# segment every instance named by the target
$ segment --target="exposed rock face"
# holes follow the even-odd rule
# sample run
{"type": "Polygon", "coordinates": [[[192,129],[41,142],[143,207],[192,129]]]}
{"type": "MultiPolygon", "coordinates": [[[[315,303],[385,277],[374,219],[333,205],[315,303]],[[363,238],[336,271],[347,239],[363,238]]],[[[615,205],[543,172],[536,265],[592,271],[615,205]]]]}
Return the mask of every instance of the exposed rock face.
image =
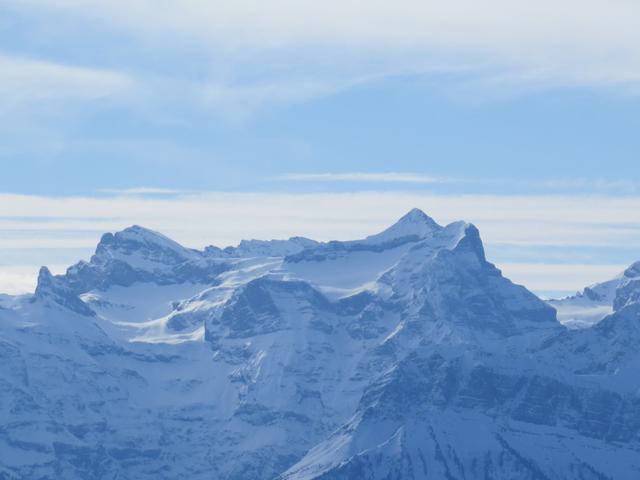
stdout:
{"type": "Polygon", "coordinates": [[[211,283],[225,267],[224,263],[208,257],[202,252],[185,248],[160,234],[137,226],[133,226],[115,234],[108,233],[103,236],[90,262],[80,262],[69,268],[64,277],[65,283],[74,291],[79,294],[95,289],[104,290],[116,285],[125,287],[137,282],[164,284],[190,283],[211,283]]]}
{"type": "Polygon", "coordinates": [[[33,301],[42,301],[50,304],[52,303],[77,314],[88,316],[94,316],[95,314],[84,302],[80,300],[73,290],[68,285],[64,280],[53,276],[47,267],[42,267],[39,272],[38,279],[33,301]]]}
{"type": "Polygon", "coordinates": [[[283,241],[249,241],[228,249],[191,250],[140,226],[104,236],[90,262],[80,262],[58,277],[43,269],[33,297],[3,301],[0,311],[0,478],[74,478],[365,479],[636,479],[640,474],[640,349],[640,310],[637,263],[613,283],[585,290],[583,297],[596,302],[608,301],[615,312],[590,329],[569,330],[557,322],[554,309],[522,287],[509,282],[486,258],[477,228],[461,221],[442,227],[419,210],[413,210],[384,232],[357,241],[321,243],[298,237],[283,241]]]}

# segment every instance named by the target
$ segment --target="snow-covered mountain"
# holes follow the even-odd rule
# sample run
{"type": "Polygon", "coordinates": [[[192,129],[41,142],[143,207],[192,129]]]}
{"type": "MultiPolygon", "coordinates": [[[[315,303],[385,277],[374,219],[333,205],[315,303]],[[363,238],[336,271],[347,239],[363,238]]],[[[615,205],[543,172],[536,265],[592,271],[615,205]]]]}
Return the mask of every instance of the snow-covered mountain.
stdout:
{"type": "Polygon", "coordinates": [[[559,321],[569,328],[582,328],[592,326],[607,316],[629,304],[640,300],[640,262],[636,262],[614,278],[607,281],[586,287],[575,295],[561,299],[547,302],[557,310],[559,321]]]}
{"type": "Polygon", "coordinates": [[[521,286],[511,283],[486,259],[478,229],[461,221],[443,227],[419,210],[412,210],[389,229],[361,240],[320,242],[299,237],[278,241],[245,241],[235,248],[190,250],[155,232],[136,226],[103,237],[90,261],[78,263],[56,277],[43,267],[34,295],[0,297],[0,478],[131,479],[479,479],[637,479],[640,473],[640,308],[637,269],[629,269],[609,296],[614,313],[591,328],[571,330],[557,321],[554,309],[521,286]]]}

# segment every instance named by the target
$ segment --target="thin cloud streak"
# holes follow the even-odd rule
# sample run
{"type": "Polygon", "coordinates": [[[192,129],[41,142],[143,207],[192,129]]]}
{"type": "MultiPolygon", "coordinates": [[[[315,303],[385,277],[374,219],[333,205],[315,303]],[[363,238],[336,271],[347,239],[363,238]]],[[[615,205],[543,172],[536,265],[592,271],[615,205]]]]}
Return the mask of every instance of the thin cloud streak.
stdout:
{"type": "Polygon", "coordinates": [[[512,187],[531,190],[537,193],[548,194],[557,192],[577,194],[584,193],[609,194],[631,194],[640,192],[640,179],[626,178],[593,179],[585,178],[552,178],[540,180],[528,180],[504,178],[470,178],[446,177],[414,172],[333,172],[303,173],[291,172],[272,177],[268,180],[291,182],[307,182],[330,183],[334,182],[375,183],[438,184],[462,184],[481,187],[491,186],[512,187]]]}
{"type": "Polygon", "coordinates": [[[347,173],[288,173],[274,177],[275,180],[287,181],[314,182],[364,182],[387,183],[402,183],[425,184],[448,183],[454,182],[457,180],[414,173],[386,172],[381,173],[351,172],[347,173]]]}
{"type": "Polygon", "coordinates": [[[68,65],[52,62],[0,54],[0,100],[2,101],[1,112],[36,102],[54,100],[72,100],[87,101],[94,100],[128,91],[134,86],[134,80],[125,74],[111,70],[68,65]]]}
{"type": "Polygon", "coordinates": [[[115,195],[138,195],[142,196],[147,195],[174,195],[185,194],[190,193],[185,190],[165,188],[155,187],[132,187],[134,188],[116,189],[99,189],[98,192],[103,193],[115,195]]]}

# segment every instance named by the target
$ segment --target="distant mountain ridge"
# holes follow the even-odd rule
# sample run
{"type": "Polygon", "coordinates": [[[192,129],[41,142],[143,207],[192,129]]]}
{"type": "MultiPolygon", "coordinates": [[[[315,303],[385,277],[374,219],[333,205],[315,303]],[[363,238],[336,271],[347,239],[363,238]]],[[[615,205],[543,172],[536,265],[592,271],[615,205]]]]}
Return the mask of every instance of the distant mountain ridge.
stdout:
{"type": "Polygon", "coordinates": [[[53,275],[43,267],[34,295],[0,298],[0,478],[135,479],[211,478],[235,480],[422,479],[636,479],[640,474],[640,349],[640,266],[636,263],[614,281],[592,287],[573,299],[548,304],[506,278],[487,260],[478,228],[462,221],[442,226],[416,208],[381,233],[353,241],[319,242],[301,237],[270,241],[250,240],[230,248],[187,249],[158,233],[136,226],[102,237],[91,260],[71,266],[64,275],[53,275]],[[555,309],[584,298],[611,309],[595,326],[571,330],[557,321],[555,309]]]}
{"type": "Polygon", "coordinates": [[[575,295],[567,297],[563,299],[551,300],[547,303],[557,309],[559,321],[572,328],[580,328],[589,327],[597,323],[608,315],[621,309],[625,306],[640,301],[640,261],[634,263],[613,279],[586,287],[575,295]]]}

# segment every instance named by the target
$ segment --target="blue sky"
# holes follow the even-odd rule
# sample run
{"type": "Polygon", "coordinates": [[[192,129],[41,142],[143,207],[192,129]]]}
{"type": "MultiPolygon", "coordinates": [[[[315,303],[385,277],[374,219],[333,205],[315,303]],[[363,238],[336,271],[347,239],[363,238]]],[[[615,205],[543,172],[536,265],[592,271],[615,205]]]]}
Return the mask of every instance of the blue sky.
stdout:
{"type": "Polygon", "coordinates": [[[431,2],[291,1],[239,2],[120,0],[7,0],[0,5],[0,178],[0,234],[0,290],[21,291],[30,288],[37,265],[45,263],[61,267],[90,253],[101,232],[135,222],[158,228],[192,246],[236,241],[245,236],[269,237],[303,234],[319,238],[361,236],[382,228],[405,210],[417,205],[442,222],[463,218],[479,224],[491,258],[512,277],[539,292],[568,292],[610,274],[640,257],[640,134],[640,5],[629,1],[508,2],[504,0],[431,2]],[[193,207],[208,219],[198,228],[184,208],[193,207]],[[254,204],[269,206],[267,214],[254,204]]]}

